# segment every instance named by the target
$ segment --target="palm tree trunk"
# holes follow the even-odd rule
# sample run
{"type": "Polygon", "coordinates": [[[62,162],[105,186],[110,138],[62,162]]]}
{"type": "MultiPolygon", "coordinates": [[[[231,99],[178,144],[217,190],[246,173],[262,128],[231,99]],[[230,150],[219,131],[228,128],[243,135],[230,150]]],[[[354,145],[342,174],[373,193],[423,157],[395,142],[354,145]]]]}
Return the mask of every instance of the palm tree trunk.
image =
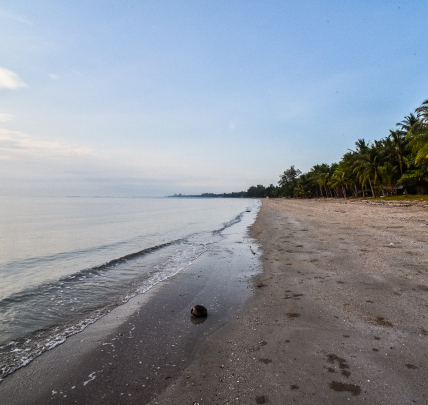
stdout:
{"type": "MultiPolygon", "coordinates": [[[[402,160],[400,156],[399,160],[399,164],[401,176],[403,175],[402,160]]],[[[407,189],[405,185],[402,193],[407,195],[407,189]]],[[[395,190],[395,194],[397,194],[397,190],[395,190]]]]}
{"type": "Polygon", "coordinates": [[[372,193],[372,197],[375,197],[374,191],[372,186],[370,178],[368,178],[372,193]]]}

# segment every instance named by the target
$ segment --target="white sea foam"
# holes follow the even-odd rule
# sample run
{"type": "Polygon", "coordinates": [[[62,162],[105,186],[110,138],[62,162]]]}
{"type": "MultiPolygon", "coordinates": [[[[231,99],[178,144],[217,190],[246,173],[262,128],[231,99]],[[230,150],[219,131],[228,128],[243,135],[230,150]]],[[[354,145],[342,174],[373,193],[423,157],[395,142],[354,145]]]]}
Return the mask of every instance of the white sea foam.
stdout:
{"type": "Polygon", "coordinates": [[[93,381],[96,378],[95,373],[97,372],[93,372],[88,376],[90,379],[84,382],[83,385],[86,386],[89,382],[93,381]]]}
{"type": "MultiPolygon", "coordinates": [[[[88,311],[82,311],[89,300],[81,291],[90,291],[92,299],[95,292],[110,291],[112,287],[117,287],[117,296],[113,300],[100,302],[89,314],[68,324],[61,323],[53,328],[48,329],[38,328],[42,331],[28,337],[23,336],[23,340],[7,342],[7,350],[4,344],[0,347],[0,377],[4,377],[29,363],[44,352],[50,350],[64,342],[66,338],[77,333],[107,314],[116,306],[127,302],[136,295],[145,293],[161,282],[173,276],[184,269],[192,265],[195,260],[206,251],[209,244],[214,243],[222,238],[221,231],[239,221],[241,216],[236,216],[216,231],[197,232],[179,241],[148,249],[149,256],[132,254],[123,258],[105,262],[95,270],[89,269],[82,274],[69,275],[53,284],[46,284],[45,291],[39,289],[27,294],[30,298],[35,297],[43,297],[45,304],[49,303],[50,307],[46,308],[50,315],[44,315],[47,323],[57,322],[69,318],[70,313],[83,313],[88,311]],[[129,280],[128,284],[121,284],[123,280],[129,280]],[[96,275],[98,283],[92,282],[96,275]],[[109,262],[114,270],[109,269],[109,262]]],[[[18,306],[24,300],[20,299],[16,301],[18,306]]],[[[38,306],[33,306],[36,311],[38,306]]]]}

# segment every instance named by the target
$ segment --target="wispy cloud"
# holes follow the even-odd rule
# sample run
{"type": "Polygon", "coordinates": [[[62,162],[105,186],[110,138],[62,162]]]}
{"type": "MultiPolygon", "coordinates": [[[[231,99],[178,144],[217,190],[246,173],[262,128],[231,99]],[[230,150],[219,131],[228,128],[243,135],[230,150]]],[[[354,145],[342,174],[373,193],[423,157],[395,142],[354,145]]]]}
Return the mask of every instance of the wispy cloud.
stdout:
{"type": "Polygon", "coordinates": [[[10,114],[0,113],[0,122],[7,122],[13,120],[14,116],[10,114]]]}
{"type": "Polygon", "coordinates": [[[8,12],[0,9],[0,17],[6,18],[11,20],[15,21],[29,25],[34,25],[27,17],[8,12]]]}
{"type": "Polygon", "coordinates": [[[32,137],[19,131],[13,131],[6,129],[0,129],[0,159],[3,160],[18,159],[22,158],[26,159],[31,158],[57,158],[70,157],[78,155],[92,155],[93,151],[89,148],[79,147],[68,145],[58,142],[39,141],[32,139],[32,137]]]}
{"type": "Polygon", "coordinates": [[[4,88],[13,90],[29,86],[14,72],[8,69],[0,67],[0,88],[4,88]]]}
{"type": "Polygon", "coordinates": [[[50,73],[49,76],[52,80],[57,80],[61,77],[60,76],[50,73]]]}

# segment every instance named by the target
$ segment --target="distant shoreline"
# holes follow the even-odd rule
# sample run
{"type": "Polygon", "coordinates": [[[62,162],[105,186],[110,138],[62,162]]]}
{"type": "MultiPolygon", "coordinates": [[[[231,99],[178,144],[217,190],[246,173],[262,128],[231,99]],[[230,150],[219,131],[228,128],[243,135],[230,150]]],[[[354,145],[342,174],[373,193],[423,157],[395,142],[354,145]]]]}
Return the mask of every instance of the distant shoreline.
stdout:
{"type": "Polygon", "coordinates": [[[205,193],[197,195],[188,195],[176,194],[169,196],[166,197],[169,198],[248,198],[246,194],[248,193],[243,191],[241,192],[223,193],[219,194],[209,193],[205,193]]]}

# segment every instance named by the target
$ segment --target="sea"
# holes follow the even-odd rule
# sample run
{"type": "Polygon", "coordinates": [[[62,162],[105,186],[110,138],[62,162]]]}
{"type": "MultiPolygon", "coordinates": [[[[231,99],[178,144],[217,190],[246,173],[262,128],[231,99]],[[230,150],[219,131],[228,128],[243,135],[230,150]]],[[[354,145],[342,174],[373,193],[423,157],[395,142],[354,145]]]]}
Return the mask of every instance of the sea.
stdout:
{"type": "Polygon", "coordinates": [[[209,245],[217,243],[223,239],[222,232],[240,222],[246,214],[255,217],[261,201],[251,199],[195,198],[152,198],[66,197],[0,197],[0,380],[32,361],[36,357],[62,343],[70,336],[79,332],[134,296],[147,292],[154,286],[192,265],[195,260],[206,252],[209,245]]]}

